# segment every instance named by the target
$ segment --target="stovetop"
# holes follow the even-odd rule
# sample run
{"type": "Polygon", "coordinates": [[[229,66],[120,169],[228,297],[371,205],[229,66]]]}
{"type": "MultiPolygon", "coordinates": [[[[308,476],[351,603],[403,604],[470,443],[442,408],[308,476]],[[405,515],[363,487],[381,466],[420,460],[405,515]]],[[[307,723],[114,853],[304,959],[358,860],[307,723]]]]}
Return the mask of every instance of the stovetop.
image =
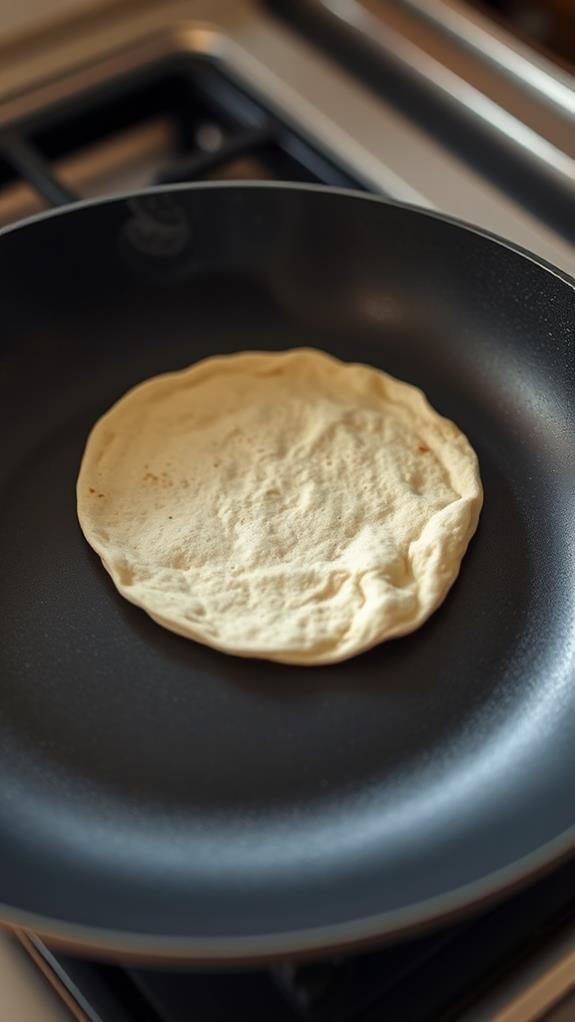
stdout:
{"type": "MultiPolygon", "coordinates": [[[[463,159],[445,132],[422,128],[425,106],[419,118],[381,94],[382,80],[365,82],[357,70],[357,37],[350,47],[349,69],[344,72],[338,61],[313,46],[310,18],[291,26],[249,3],[190,3],[162,5],[161,27],[157,6],[144,4],[136,21],[124,14],[92,16],[70,28],[38,62],[33,45],[3,49],[10,89],[0,87],[0,112],[10,124],[11,141],[0,169],[0,220],[8,222],[35,211],[42,202],[18,172],[32,159],[34,177],[82,196],[125,191],[154,183],[224,178],[305,181],[374,191],[394,199],[442,209],[502,233],[568,269],[575,270],[575,249],[572,243],[575,201],[568,188],[548,202],[549,168],[530,163],[530,199],[509,193],[509,165],[498,174],[468,152],[463,159]]],[[[208,1022],[235,1018],[319,1022],[433,1022],[454,1019],[515,1022],[544,1017],[575,983],[575,863],[570,863],[481,915],[369,953],[235,972],[155,969],[89,960],[52,950],[34,934],[19,934],[20,943],[48,978],[76,1018],[93,1022],[208,1022]]]]}
{"type": "MultiPolygon", "coordinates": [[[[345,177],[394,200],[443,211],[506,237],[569,272],[575,272],[574,226],[575,158],[573,79],[494,37],[459,14],[457,0],[276,0],[134,0],[99,5],[51,30],[0,41],[0,123],[32,130],[103,90],[111,96],[118,87],[168,63],[204,62],[220,69],[233,84],[331,162],[345,177]]],[[[58,172],[82,195],[120,191],[147,183],[173,143],[170,119],[144,118],[127,130],[60,152],[58,172]]],[[[29,189],[18,184],[0,191],[0,223],[20,218],[39,208],[29,189]]]]}

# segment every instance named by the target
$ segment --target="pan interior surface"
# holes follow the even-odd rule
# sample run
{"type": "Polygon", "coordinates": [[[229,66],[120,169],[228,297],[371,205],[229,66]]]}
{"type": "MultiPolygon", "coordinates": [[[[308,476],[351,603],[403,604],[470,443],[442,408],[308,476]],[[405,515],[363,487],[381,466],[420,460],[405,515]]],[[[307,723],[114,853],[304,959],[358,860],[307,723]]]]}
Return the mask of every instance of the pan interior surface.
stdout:
{"type": "Polygon", "coordinates": [[[0,772],[0,900],[6,920],[28,912],[43,930],[57,935],[67,923],[84,929],[87,942],[114,945],[113,933],[184,943],[193,957],[226,957],[232,945],[248,958],[263,934],[272,946],[298,951],[297,933],[316,931],[318,944],[343,943],[417,919],[417,905],[442,898],[530,855],[575,825],[572,751],[575,746],[575,497],[575,404],[574,291],[562,278],[507,247],[437,218],[354,195],[294,187],[202,186],[92,204],[37,220],[1,236],[3,345],[0,384],[4,442],[0,454],[0,772]],[[438,411],[459,424],[478,454],[485,494],[481,521],[450,596],[423,629],[347,662],[314,670],[230,657],[166,632],[119,596],[80,532],[75,513],[75,480],[89,427],[127,388],[156,373],[175,370],[216,352],[319,347],[344,360],[366,362],[422,388],[438,411]]]}

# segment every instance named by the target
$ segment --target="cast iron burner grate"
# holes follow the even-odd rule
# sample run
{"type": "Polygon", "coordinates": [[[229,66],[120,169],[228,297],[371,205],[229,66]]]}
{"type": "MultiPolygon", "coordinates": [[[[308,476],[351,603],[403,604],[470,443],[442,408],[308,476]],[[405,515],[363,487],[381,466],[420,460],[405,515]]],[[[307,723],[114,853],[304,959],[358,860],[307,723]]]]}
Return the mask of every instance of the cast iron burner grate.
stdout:
{"type": "Polygon", "coordinates": [[[60,204],[77,197],[59,181],[57,168],[82,152],[91,152],[141,125],[163,123],[167,141],[145,185],[216,179],[278,180],[322,183],[330,186],[361,188],[360,183],[303,137],[227,78],[221,69],[202,57],[173,57],[151,68],[83,95],[13,126],[0,134],[0,189],[20,178],[26,179],[49,203],[60,204]]]}

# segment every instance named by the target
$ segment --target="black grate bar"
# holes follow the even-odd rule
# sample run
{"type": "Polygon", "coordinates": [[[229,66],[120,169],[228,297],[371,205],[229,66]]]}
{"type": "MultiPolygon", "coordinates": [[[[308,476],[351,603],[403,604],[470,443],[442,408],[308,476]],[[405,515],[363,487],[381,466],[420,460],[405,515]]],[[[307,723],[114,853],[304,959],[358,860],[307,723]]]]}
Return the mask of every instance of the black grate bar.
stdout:
{"type": "Polygon", "coordinates": [[[0,153],[6,162],[53,206],[61,206],[77,200],[77,196],[58,181],[49,165],[37,149],[23,137],[14,132],[3,132],[0,136],[0,153]]]}

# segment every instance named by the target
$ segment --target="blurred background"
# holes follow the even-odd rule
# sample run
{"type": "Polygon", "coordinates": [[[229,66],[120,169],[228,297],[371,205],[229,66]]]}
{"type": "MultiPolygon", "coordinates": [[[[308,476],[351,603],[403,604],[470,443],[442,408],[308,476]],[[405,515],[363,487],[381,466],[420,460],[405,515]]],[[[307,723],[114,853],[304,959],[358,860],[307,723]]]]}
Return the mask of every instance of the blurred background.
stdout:
{"type": "Polygon", "coordinates": [[[370,189],[393,199],[442,210],[502,235],[572,272],[575,192],[575,98],[573,70],[575,47],[575,4],[570,0],[251,0],[117,0],[9,1],[0,9],[0,122],[5,127],[0,154],[0,223],[7,224],[41,209],[56,196],[38,177],[39,159],[71,196],[92,197],[161,183],[208,178],[284,178],[370,189]]]}

